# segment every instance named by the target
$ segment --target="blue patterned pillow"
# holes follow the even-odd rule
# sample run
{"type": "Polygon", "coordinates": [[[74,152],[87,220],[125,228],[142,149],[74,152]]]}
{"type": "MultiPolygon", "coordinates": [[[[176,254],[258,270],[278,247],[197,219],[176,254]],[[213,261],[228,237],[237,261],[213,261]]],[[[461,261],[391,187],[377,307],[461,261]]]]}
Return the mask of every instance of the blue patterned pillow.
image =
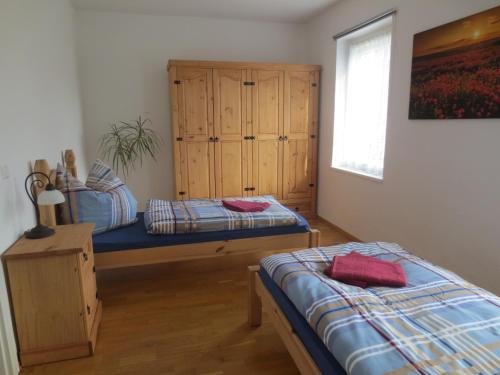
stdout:
{"type": "Polygon", "coordinates": [[[66,200],[62,205],[62,219],[64,224],[91,222],[96,224],[94,233],[99,233],[137,222],[137,202],[130,191],[114,173],[111,169],[99,160],[96,160],[91,168],[85,185],[74,177],[60,165],[58,165],[56,182],[58,187],[65,196],[66,200]]]}
{"type": "Polygon", "coordinates": [[[86,186],[98,191],[106,192],[114,190],[124,185],[122,181],[116,176],[111,168],[104,164],[101,160],[97,159],[92,166],[87,178],[86,182],[86,186]]]}

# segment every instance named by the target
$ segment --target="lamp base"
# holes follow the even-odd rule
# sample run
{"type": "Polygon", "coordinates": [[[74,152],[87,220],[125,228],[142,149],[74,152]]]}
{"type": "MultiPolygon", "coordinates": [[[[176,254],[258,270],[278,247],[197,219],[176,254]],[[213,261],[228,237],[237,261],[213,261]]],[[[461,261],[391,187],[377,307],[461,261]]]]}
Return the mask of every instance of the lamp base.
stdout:
{"type": "Polygon", "coordinates": [[[55,230],[46,226],[42,225],[38,225],[28,231],[25,232],[25,237],[28,239],[38,239],[47,237],[52,236],[55,232],[55,230]]]}

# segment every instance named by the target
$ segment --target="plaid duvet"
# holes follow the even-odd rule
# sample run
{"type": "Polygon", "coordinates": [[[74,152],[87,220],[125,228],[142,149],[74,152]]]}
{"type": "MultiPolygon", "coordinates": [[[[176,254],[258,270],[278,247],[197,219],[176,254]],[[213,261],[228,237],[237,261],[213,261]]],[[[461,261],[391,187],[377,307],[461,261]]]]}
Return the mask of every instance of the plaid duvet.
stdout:
{"type": "Polygon", "coordinates": [[[261,265],[286,294],[348,374],[500,374],[500,298],[466,281],[449,271],[431,264],[409,253],[396,244],[382,243],[352,243],[344,245],[311,249],[290,253],[272,255],[261,260],[261,265]],[[345,255],[354,250],[376,258],[398,262],[403,266],[408,278],[408,285],[404,288],[375,287],[363,289],[338,282],[322,274],[334,255],[345,255]]]}
{"type": "Polygon", "coordinates": [[[261,212],[238,212],[229,210],[223,207],[221,199],[198,199],[181,201],[147,200],[144,217],[147,232],[151,234],[168,234],[202,232],[249,229],[296,225],[298,221],[296,214],[282,205],[271,196],[263,196],[264,197],[240,198],[236,199],[271,203],[270,207],[261,212]]]}

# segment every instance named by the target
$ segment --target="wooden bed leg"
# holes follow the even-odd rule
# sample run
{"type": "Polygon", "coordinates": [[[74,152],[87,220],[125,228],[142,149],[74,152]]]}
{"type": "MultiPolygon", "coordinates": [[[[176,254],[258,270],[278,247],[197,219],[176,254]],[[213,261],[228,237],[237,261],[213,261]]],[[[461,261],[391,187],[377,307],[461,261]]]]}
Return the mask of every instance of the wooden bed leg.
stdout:
{"type": "Polygon", "coordinates": [[[257,327],[261,325],[262,317],[262,305],[261,300],[256,290],[256,279],[260,266],[249,266],[248,269],[249,280],[248,289],[248,324],[252,327],[257,327]]]}
{"type": "Polygon", "coordinates": [[[311,229],[310,236],[310,240],[309,247],[316,247],[320,246],[320,231],[316,229],[311,229]]]}

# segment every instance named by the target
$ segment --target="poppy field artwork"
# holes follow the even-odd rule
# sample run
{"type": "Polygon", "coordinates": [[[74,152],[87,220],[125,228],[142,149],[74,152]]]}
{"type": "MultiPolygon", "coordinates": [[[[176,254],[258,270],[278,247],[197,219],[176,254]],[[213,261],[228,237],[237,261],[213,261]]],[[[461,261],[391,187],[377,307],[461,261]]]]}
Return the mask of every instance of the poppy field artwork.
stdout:
{"type": "Polygon", "coordinates": [[[409,119],[473,119],[500,118],[500,6],[420,33],[414,35],[409,114],[409,119]]]}

